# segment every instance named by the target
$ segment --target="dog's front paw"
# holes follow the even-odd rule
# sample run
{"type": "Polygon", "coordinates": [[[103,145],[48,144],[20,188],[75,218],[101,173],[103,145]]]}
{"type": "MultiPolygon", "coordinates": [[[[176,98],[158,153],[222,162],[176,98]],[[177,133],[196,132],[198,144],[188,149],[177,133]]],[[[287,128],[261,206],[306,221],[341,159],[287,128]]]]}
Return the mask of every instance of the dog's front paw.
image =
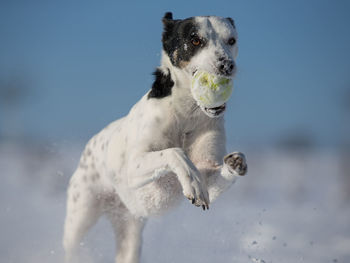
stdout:
{"type": "Polygon", "coordinates": [[[192,182],[191,182],[189,187],[189,191],[184,190],[184,195],[189,199],[191,203],[198,207],[202,207],[204,209],[202,210],[209,209],[209,195],[207,190],[203,183],[203,179],[199,180],[198,181],[198,176],[194,176],[191,178],[192,182]]]}
{"type": "Polygon", "coordinates": [[[247,166],[246,159],[243,153],[239,152],[235,152],[229,154],[224,157],[224,163],[226,164],[229,169],[229,170],[231,173],[235,173],[241,176],[244,176],[247,172],[247,166]]]}
{"type": "Polygon", "coordinates": [[[175,148],[171,151],[173,152],[173,157],[171,165],[172,169],[178,177],[180,183],[183,189],[184,196],[188,198],[193,204],[197,206],[201,206],[204,210],[209,208],[209,196],[206,181],[189,158],[188,158],[183,150],[179,148],[175,148]]]}

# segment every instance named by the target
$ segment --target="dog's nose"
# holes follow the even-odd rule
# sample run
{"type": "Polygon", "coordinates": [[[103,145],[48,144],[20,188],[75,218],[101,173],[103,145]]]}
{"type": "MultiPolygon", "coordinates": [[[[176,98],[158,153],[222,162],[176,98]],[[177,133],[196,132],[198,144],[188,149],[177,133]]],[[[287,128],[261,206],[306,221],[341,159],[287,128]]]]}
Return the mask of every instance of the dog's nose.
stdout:
{"type": "Polygon", "coordinates": [[[220,73],[224,75],[231,75],[233,71],[234,67],[234,63],[233,60],[227,59],[223,57],[220,57],[218,60],[220,61],[219,66],[218,68],[220,73]]]}

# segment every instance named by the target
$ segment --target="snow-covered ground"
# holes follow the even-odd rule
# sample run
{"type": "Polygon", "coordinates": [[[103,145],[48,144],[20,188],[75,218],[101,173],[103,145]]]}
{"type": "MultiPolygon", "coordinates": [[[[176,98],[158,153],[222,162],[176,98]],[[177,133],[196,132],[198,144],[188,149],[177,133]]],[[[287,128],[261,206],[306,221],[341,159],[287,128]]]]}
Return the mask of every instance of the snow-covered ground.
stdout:
{"type": "MultiPolygon", "coordinates": [[[[319,263],[326,262],[350,262],[350,216],[349,195],[350,189],[349,170],[341,168],[341,155],[335,151],[325,151],[294,152],[277,150],[257,151],[247,151],[249,174],[242,178],[211,207],[209,211],[203,211],[184,201],[180,207],[161,217],[150,220],[145,228],[142,263],[165,262],[199,262],[203,263],[222,262],[232,262],[241,263],[258,262],[262,263],[305,262],[319,263]]],[[[7,263],[62,262],[63,254],[61,240],[65,210],[65,190],[69,177],[77,163],[82,146],[66,144],[54,145],[44,148],[2,143],[0,147],[0,262],[7,263]]],[[[113,235],[106,220],[102,218],[81,245],[86,262],[113,262],[115,253],[113,235]]]]}

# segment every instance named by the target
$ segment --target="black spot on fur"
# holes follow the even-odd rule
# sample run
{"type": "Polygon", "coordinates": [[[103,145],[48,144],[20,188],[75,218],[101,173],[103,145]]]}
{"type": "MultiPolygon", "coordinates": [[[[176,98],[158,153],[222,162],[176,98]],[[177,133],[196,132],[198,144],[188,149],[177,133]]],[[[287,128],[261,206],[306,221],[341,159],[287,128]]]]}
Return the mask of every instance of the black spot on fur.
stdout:
{"type": "Polygon", "coordinates": [[[94,182],[100,178],[98,177],[100,177],[98,173],[96,173],[91,176],[91,181],[94,182]]]}
{"type": "Polygon", "coordinates": [[[153,98],[157,98],[159,99],[171,95],[171,90],[174,85],[174,83],[172,79],[171,80],[171,75],[169,69],[167,75],[163,73],[164,72],[159,69],[158,69],[152,74],[155,76],[155,80],[152,86],[151,90],[148,94],[148,99],[153,98]]]}
{"type": "Polygon", "coordinates": [[[88,148],[86,151],[87,156],[90,156],[91,154],[91,150],[88,148]]]}
{"type": "Polygon", "coordinates": [[[79,165],[80,168],[84,170],[85,170],[89,167],[83,162],[80,162],[79,165]]]}
{"type": "Polygon", "coordinates": [[[205,46],[206,40],[202,38],[198,35],[198,27],[193,17],[182,20],[172,20],[172,13],[166,13],[162,20],[163,21],[164,29],[162,37],[163,48],[169,57],[173,65],[181,68],[185,66],[190,60],[201,48],[205,46]],[[196,46],[192,44],[192,40],[197,37],[200,41],[200,45],[196,46]]]}

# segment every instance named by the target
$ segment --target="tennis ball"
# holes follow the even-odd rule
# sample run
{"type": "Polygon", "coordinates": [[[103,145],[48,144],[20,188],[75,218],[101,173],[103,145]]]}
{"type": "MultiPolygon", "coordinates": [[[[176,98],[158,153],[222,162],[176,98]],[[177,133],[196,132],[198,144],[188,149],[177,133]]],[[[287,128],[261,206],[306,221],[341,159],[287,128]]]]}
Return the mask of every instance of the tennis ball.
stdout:
{"type": "Polygon", "coordinates": [[[233,90],[233,84],[232,79],[214,75],[207,72],[197,71],[193,77],[192,82],[191,90],[192,94],[198,105],[204,107],[209,108],[213,108],[218,107],[222,105],[229,100],[233,90]]]}

